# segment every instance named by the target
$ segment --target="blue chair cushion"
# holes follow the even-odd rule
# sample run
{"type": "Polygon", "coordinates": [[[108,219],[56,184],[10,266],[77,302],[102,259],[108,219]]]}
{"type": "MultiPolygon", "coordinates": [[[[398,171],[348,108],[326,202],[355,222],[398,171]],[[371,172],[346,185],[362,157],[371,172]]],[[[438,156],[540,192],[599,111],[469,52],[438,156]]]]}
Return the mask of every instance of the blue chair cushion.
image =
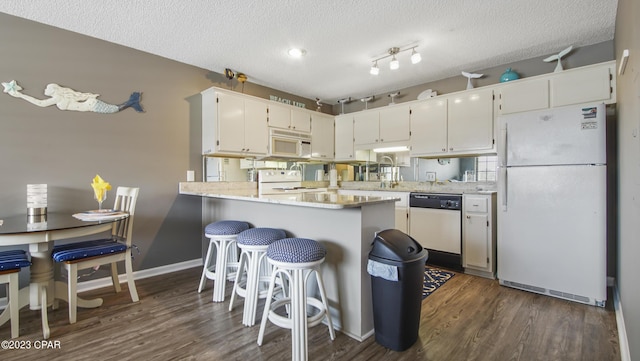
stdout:
{"type": "Polygon", "coordinates": [[[314,240],[302,238],[286,238],[277,241],[270,244],[267,250],[267,257],[275,261],[290,263],[304,263],[318,261],[325,257],[326,253],[326,248],[318,242],[314,240]]]}
{"type": "Polygon", "coordinates": [[[126,244],[121,243],[111,239],[103,239],[99,240],[96,240],[80,242],[54,246],[52,253],[53,259],[58,262],[72,261],[87,258],[125,252],[127,248],[126,244]]]}
{"type": "Polygon", "coordinates": [[[286,234],[284,230],[280,229],[268,228],[251,228],[242,232],[238,235],[237,240],[238,244],[246,245],[261,246],[266,246],[270,244],[275,241],[286,238],[286,234]]]}
{"type": "Polygon", "coordinates": [[[205,234],[210,235],[235,235],[240,233],[250,228],[249,224],[247,222],[230,220],[222,220],[224,221],[219,221],[208,224],[205,228],[205,234]]]}
{"type": "Polygon", "coordinates": [[[21,250],[12,250],[8,251],[0,252],[0,271],[4,271],[18,269],[30,266],[31,264],[25,251],[21,250]]]}

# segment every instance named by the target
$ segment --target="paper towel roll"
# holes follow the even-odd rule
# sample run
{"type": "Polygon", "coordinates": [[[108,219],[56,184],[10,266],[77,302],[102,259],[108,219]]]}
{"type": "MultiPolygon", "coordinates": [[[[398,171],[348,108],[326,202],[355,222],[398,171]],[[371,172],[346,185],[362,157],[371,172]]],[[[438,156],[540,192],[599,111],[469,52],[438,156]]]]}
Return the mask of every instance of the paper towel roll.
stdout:
{"type": "Polygon", "coordinates": [[[329,172],[330,187],[337,187],[337,170],[335,169],[331,169],[329,172]]]}

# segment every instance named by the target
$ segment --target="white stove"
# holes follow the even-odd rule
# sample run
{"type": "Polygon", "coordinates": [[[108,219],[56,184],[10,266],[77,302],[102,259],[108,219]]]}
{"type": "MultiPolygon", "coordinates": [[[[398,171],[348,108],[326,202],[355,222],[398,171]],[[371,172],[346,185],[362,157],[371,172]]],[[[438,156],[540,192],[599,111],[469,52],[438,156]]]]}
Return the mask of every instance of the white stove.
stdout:
{"type": "Polygon", "coordinates": [[[268,195],[311,192],[317,192],[327,190],[323,188],[310,188],[302,186],[302,175],[300,170],[265,170],[258,170],[258,190],[260,195],[268,195]]]}

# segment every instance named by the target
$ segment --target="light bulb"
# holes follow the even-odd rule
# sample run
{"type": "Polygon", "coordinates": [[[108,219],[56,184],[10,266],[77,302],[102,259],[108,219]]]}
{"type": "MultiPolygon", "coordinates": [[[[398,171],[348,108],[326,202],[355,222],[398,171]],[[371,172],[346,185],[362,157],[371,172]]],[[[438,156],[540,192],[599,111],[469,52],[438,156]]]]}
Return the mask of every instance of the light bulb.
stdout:
{"type": "Polygon", "coordinates": [[[299,58],[305,55],[306,54],[306,50],[298,48],[293,48],[288,51],[288,53],[289,55],[294,58],[299,58]]]}
{"type": "Polygon", "coordinates": [[[389,66],[391,70],[395,70],[399,68],[399,62],[394,55],[392,58],[391,62],[390,62],[389,66]]]}
{"type": "Polygon", "coordinates": [[[416,64],[420,62],[421,60],[421,55],[413,49],[412,55],[411,56],[411,60],[412,64],[416,64]]]}
{"type": "Polygon", "coordinates": [[[370,74],[373,75],[378,75],[379,73],[379,69],[377,65],[377,60],[373,65],[370,70],[370,74]]]}

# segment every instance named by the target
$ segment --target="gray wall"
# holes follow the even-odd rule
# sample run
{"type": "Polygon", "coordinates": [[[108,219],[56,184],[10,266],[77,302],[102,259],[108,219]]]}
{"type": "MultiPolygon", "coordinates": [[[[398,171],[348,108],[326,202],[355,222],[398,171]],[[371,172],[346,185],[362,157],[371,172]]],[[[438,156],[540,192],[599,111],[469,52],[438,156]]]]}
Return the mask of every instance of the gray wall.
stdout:
{"type": "MultiPolygon", "coordinates": [[[[186,180],[186,170],[197,170],[196,179],[201,179],[200,91],[215,85],[265,98],[274,95],[302,102],[314,110],[316,102],[286,93],[247,83],[244,87],[235,80],[230,81],[219,74],[86,36],[0,13],[0,42],[4,55],[0,57],[0,82],[16,80],[26,94],[44,100],[43,90],[48,83],[56,83],[80,91],[100,94],[99,100],[116,105],[127,100],[132,91],[141,91],[145,113],[138,113],[131,109],[113,114],[65,111],[52,107],[42,108],[0,92],[0,218],[26,213],[26,183],[46,183],[49,187],[48,211],[72,212],[97,208],[90,185],[92,178],[98,174],[115,186],[136,186],[141,188],[138,203],[134,228],[134,241],[142,252],[134,258],[134,270],[140,270],[195,259],[201,257],[201,211],[199,198],[177,195],[178,182],[186,180]]],[[[115,190],[109,192],[106,204],[112,204],[115,190]]],[[[105,277],[107,272],[101,271],[93,277],[105,277]]]]}
{"type": "Polygon", "coordinates": [[[640,267],[638,260],[640,253],[640,244],[639,240],[640,230],[640,155],[640,141],[638,135],[640,123],[640,25],[637,20],[640,15],[640,3],[636,0],[619,0],[616,25],[615,50],[619,66],[621,55],[624,49],[629,49],[630,54],[625,73],[617,77],[618,150],[618,187],[619,191],[618,202],[618,212],[619,216],[618,227],[619,238],[618,249],[618,276],[617,283],[619,290],[630,352],[632,360],[640,360],[640,289],[638,278],[640,267]]]}

